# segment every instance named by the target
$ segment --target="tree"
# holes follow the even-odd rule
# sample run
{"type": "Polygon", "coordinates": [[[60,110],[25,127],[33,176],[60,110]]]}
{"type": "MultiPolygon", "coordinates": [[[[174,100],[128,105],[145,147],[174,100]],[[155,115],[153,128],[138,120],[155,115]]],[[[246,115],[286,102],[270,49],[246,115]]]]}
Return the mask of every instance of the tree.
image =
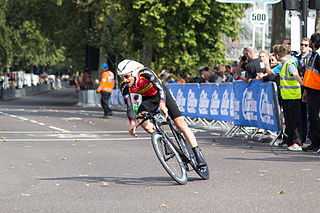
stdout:
{"type": "Polygon", "coordinates": [[[240,29],[238,20],[243,16],[243,11],[249,5],[241,4],[227,4],[206,0],[176,0],[172,1],[140,0],[135,0],[131,1],[122,1],[122,5],[125,9],[128,17],[127,21],[129,28],[129,32],[132,36],[133,51],[137,52],[141,56],[139,60],[144,60],[144,64],[150,64],[151,58],[154,67],[159,69],[164,68],[176,73],[182,71],[195,73],[199,64],[220,64],[225,62],[224,57],[225,51],[221,36],[226,35],[235,38],[240,29]]]}
{"type": "Polygon", "coordinates": [[[271,46],[271,52],[272,50],[272,46],[276,44],[282,44],[286,34],[285,27],[285,10],[282,9],[281,2],[272,5],[272,27],[271,46]]]}
{"type": "Polygon", "coordinates": [[[320,33],[320,10],[317,10],[316,13],[316,18],[315,31],[316,33],[320,33]]]}

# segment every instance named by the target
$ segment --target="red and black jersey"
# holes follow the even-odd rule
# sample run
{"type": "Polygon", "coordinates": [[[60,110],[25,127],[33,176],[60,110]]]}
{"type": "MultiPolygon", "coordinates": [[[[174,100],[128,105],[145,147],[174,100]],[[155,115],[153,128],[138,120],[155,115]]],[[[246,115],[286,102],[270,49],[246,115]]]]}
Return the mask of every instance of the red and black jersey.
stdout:
{"type": "Polygon", "coordinates": [[[135,120],[132,104],[129,93],[135,93],[139,94],[143,96],[153,96],[157,94],[159,94],[160,98],[160,101],[166,101],[166,94],[162,85],[162,84],[156,74],[148,68],[142,68],[138,73],[136,81],[134,85],[130,88],[128,88],[126,84],[122,82],[120,85],[120,90],[124,98],[125,102],[127,106],[127,115],[130,121],[131,120],[135,120]]]}

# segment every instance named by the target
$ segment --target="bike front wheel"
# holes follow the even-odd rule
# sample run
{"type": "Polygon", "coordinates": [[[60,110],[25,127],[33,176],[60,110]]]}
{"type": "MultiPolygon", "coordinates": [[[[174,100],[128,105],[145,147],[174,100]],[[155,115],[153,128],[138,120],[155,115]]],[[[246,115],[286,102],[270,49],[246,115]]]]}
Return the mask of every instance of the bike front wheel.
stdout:
{"type": "Polygon", "coordinates": [[[187,183],[187,174],[186,169],[181,159],[179,154],[171,144],[166,138],[167,137],[156,132],[155,131],[152,135],[152,144],[157,157],[164,168],[167,172],[177,183],[182,184],[182,185],[187,183]]]}

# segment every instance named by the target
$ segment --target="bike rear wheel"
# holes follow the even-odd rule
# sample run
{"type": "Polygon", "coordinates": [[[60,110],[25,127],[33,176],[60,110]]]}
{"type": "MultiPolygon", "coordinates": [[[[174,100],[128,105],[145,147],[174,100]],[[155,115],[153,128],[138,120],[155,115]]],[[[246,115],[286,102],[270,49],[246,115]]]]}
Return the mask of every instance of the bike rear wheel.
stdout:
{"type": "Polygon", "coordinates": [[[156,132],[155,131],[152,135],[152,144],[157,157],[164,168],[171,177],[178,183],[183,185],[187,183],[187,174],[186,169],[181,159],[179,154],[171,144],[166,138],[165,136],[160,134],[156,132]],[[166,144],[168,148],[169,146],[169,155],[166,150],[165,149],[166,144]]]}
{"type": "MultiPolygon", "coordinates": [[[[180,135],[178,136],[180,141],[181,147],[184,151],[185,153],[189,153],[187,155],[190,159],[190,164],[195,171],[202,179],[207,180],[210,178],[209,169],[207,164],[207,166],[200,169],[197,167],[197,163],[195,155],[189,144],[186,141],[183,135],[182,134],[178,134],[180,135]]],[[[200,153],[204,159],[205,159],[201,151],[200,152],[200,153]]]]}

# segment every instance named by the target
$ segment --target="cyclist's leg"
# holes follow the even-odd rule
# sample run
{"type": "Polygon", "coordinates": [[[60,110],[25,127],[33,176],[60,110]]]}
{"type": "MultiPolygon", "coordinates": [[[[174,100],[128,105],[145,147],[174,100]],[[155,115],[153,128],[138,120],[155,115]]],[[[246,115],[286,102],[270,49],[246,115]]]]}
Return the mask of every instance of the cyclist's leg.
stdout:
{"type": "Polygon", "coordinates": [[[177,128],[182,132],[191,148],[198,146],[198,144],[195,137],[193,133],[185,121],[183,116],[179,116],[179,117],[173,119],[174,122],[177,128]]]}
{"type": "MultiPolygon", "coordinates": [[[[140,115],[146,112],[152,112],[156,110],[159,104],[159,99],[158,95],[154,95],[156,96],[148,96],[150,97],[143,96],[142,98],[142,102],[139,107],[138,110],[138,116],[142,116],[140,115]]],[[[151,134],[155,131],[155,129],[154,125],[148,120],[141,124],[141,127],[147,132],[151,134]]],[[[138,119],[139,124],[142,120],[143,119],[138,119]]]]}
{"type": "Polygon", "coordinates": [[[177,128],[182,132],[185,137],[187,142],[190,146],[194,152],[197,160],[198,164],[199,167],[203,167],[207,165],[207,164],[202,155],[200,150],[196,139],[195,136],[185,121],[179,108],[176,102],[167,88],[165,86],[166,94],[166,105],[168,109],[168,112],[170,116],[173,120],[177,128]]]}
{"type": "MultiPolygon", "coordinates": [[[[141,126],[144,130],[150,134],[152,134],[155,130],[155,128],[153,124],[148,120],[145,121],[145,122],[141,124],[141,126]]],[[[142,123],[142,119],[138,119],[139,124],[141,121],[142,123]]],[[[141,113],[139,113],[138,116],[141,116],[141,113]]]]}
{"type": "Polygon", "coordinates": [[[193,133],[185,121],[183,116],[179,116],[173,120],[178,129],[183,133],[188,143],[191,147],[195,154],[197,162],[198,162],[198,167],[205,167],[207,164],[202,154],[195,137],[193,133]]]}

